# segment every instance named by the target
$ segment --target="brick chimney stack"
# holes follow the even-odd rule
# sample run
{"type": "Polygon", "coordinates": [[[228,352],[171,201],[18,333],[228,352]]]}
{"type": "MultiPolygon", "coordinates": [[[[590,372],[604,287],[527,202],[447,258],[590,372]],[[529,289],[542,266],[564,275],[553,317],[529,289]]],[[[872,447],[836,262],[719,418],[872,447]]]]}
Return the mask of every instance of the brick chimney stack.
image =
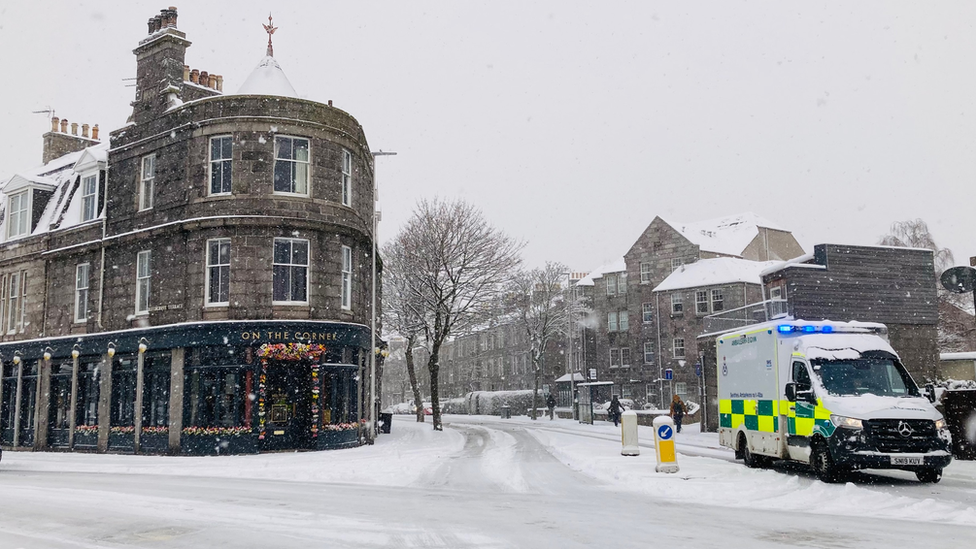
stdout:
{"type": "Polygon", "coordinates": [[[149,19],[148,27],[149,33],[132,52],[137,56],[136,96],[132,103],[133,111],[129,120],[138,124],[152,120],[163,114],[169,108],[168,97],[174,89],[180,90],[176,97],[182,100],[186,49],[192,44],[186,38],[185,34],[177,29],[178,14],[176,7],[171,6],[149,19]]]}
{"type": "Polygon", "coordinates": [[[66,119],[60,119],[56,117],[51,117],[51,130],[43,135],[43,153],[42,160],[45,164],[68,153],[80,151],[99,143],[98,136],[98,124],[91,127],[87,124],[81,124],[81,135],[78,134],[79,123],[71,123],[66,119]],[[89,128],[91,128],[91,137],[89,137],[89,128]],[[70,126],[71,132],[67,132],[70,126]]]}

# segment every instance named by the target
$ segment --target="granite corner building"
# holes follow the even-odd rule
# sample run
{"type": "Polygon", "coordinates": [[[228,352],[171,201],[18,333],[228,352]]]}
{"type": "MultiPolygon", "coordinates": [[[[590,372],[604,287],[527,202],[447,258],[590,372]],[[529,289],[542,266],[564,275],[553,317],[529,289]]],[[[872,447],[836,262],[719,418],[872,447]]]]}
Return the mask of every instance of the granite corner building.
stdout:
{"type": "Polygon", "coordinates": [[[136,45],[136,93],[129,122],[101,142],[97,128],[54,118],[44,141],[44,165],[2,181],[0,236],[0,440],[4,447],[150,453],[237,453],[295,449],[326,449],[360,444],[367,399],[373,207],[372,157],[362,128],[351,115],[330,105],[299,98],[269,49],[236,94],[223,93],[223,76],[188,68],[184,59],[190,43],[178,28],[176,8],[168,8],[149,20],[148,35],[136,45]]]}

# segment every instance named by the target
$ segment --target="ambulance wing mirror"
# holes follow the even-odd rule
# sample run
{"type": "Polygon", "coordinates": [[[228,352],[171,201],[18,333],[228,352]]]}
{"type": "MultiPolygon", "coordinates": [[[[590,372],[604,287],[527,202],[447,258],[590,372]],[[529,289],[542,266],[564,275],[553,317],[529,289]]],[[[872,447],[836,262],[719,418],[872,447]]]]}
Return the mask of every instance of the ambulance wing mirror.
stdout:
{"type": "Polygon", "coordinates": [[[795,382],[790,382],[785,385],[785,395],[787,400],[791,402],[796,402],[796,392],[797,387],[795,382]]]}
{"type": "Polygon", "coordinates": [[[926,398],[933,404],[936,402],[936,394],[934,384],[929,383],[925,385],[923,393],[926,398]]]}

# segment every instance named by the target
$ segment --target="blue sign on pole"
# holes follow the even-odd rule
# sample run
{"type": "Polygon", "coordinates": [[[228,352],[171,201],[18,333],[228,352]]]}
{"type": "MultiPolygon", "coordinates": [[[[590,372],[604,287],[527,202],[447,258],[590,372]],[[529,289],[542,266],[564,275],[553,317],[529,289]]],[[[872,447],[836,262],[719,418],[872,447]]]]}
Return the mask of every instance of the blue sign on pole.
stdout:
{"type": "Polygon", "coordinates": [[[663,425],[658,428],[658,436],[660,440],[669,440],[673,433],[672,428],[668,425],[663,425]]]}
{"type": "Polygon", "coordinates": [[[673,378],[673,370],[669,368],[664,370],[664,379],[667,380],[672,380],[673,378]]]}
{"type": "Polygon", "coordinates": [[[702,365],[699,361],[695,366],[695,374],[698,378],[702,376],[702,365]]]}

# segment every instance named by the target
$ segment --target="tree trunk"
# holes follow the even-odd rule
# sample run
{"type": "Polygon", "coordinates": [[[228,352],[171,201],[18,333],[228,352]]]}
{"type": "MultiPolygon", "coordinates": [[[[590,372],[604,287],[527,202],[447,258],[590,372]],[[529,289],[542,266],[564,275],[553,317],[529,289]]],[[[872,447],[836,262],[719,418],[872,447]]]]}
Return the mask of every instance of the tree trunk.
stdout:
{"type": "Polygon", "coordinates": [[[537,356],[533,356],[534,376],[534,385],[532,403],[532,407],[530,416],[532,420],[537,420],[538,398],[541,362],[541,358],[537,356]]]}
{"type": "Polygon", "coordinates": [[[424,411],[422,398],[418,384],[414,364],[413,345],[415,340],[415,336],[407,337],[405,355],[408,375],[414,397],[415,409],[417,418],[416,419],[417,422],[424,422],[424,411]]]}
{"type": "Polygon", "coordinates": [[[438,380],[439,366],[438,361],[439,345],[435,343],[432,347],[432,351],[428,361],[428,368],[430,376],[430,390],[432,402],[432,417],[433,429],[436,431],[443,431],[441,420],[441,412],[439,402],[438,380]]]}

